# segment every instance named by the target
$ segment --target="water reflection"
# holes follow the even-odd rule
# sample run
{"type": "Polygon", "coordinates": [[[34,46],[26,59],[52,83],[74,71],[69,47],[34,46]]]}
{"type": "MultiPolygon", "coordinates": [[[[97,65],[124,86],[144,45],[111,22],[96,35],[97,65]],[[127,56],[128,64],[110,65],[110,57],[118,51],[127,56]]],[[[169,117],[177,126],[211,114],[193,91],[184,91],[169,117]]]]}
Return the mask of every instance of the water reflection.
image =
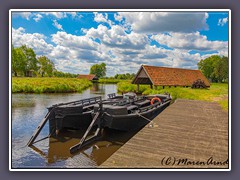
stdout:
{"type": "MultiPolygon", "coordinates": [[[[63,168],[80,168],[95,167],[100,165],[118,149],[130,138],[132,137],[135,132],[128,133],[109,130],[109,129],[104,130],[104,133],[101,139],[97,142],[88,146],[83,150],[73,155],[69,153],[69,148],[78,143],[83,135],[84,131],[71,132],[69,131],[65,132],[59,139],[49,138],[37,143],[31,148],[27,147],[26,145],[32,134],[40,122],[47,112],[46,108],[54,104],[92,97],[101,95],[105,99],[107,94],[117,92],[116,85],[112,84],[94,84],[93,86],[85,91],[81,94],[76,93],[66,94],[13,94],[12,97],[12,168],[54,168],[58,167],[63,168]]],[[[48,136],[48,122],[39,135],[38,139],[48,136]]]]}
{"type": "Polygon", "coordinates": [[[105,85],[104,84],[94,83],[93,84],[91,88],[90,87],[90,92],[94,94],[101,94],[101,95],[105,94],[105,85]]]}
{"type": "Polygon", "coordinates": [[[62,134],[58,139],[52,138],[49,139],[49,146],[48,153],[46,153],[40,148],[42,147],[32,146],[31,148],[40,155],[47,160],[47,163],[50,164],[56,163],[62,160],[68,160],[68,167],[71,163],[71,167],[78,167],[83,165],[74,163],[81,161],[78,156],[85,157],[81,160],[86,159],[81,163],[86,163],[92,167],[98,166],[106,160],[126,142],[138,131],[132,132],[126,132],[116,131],[108,129],[105,129],[102,138],[98,141],[87,146],[82,150],[72,155],[68,149],[79,142],[85,131],[79,131],[71,132],[67,131],[62,134]]]}

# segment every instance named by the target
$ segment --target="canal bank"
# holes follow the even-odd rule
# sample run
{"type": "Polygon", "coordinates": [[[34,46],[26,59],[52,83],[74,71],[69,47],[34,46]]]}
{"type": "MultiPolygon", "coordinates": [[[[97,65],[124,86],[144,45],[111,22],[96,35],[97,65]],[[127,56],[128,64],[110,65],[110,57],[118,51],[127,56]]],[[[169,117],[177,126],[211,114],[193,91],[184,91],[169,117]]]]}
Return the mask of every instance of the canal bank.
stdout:
{"type": "Polygon", "coordinates": [[[228,168],[228,159],[229,155],[228,142],[228,113],[221,108],[217,103],[202,101],[178,99],[177,101],[167,108],[133,137],[100,166],[100,168],[228,168]]]}

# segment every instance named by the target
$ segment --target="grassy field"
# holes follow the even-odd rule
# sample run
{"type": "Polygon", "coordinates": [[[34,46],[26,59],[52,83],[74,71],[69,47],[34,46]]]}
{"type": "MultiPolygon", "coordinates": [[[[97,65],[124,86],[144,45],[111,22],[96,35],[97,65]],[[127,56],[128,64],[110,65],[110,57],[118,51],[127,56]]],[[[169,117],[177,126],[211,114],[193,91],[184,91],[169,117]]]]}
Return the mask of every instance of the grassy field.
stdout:
{"type": "Polygon", "coordinates": [[[70,78],[27,78],[13,77],[12,80],[12,93],[64,93],[77,92],[81,92],[91,86],[93,84],[89,81],[84,79],[70,78]]]}
{"type": "MultiPolygon", "coordinates": [[[[208,89],[195,89],[180,87],[170,87],[172,88],[166,87],[163,90],[161,86],[156,89],[157,90],[151,89],[149,85],[140,85],[140,92],[145,95],[154,94],[161,94],[165,92],[170,93],[174,100],[178,98],[187,99],[197,100],[201,100],[213,102],[218,102],[224,110],[228,110],[228,84],[224,83],[212,83],[210,88],[208,89]]],[[[129,83],[127,82],[120,82],[116,85],[119,87],[117,87],[119,92],[130,92],[128,91],[136,92],[137,86],[129,83]]]]}
{"type": "Polygon", "coordinates": [[[100,83],[109,84],[116,84],[120,82],[130,82],[130,80],[126,80],[116,79],[108,78],[110,79],[100,78],[98,82],[100,83]]]}

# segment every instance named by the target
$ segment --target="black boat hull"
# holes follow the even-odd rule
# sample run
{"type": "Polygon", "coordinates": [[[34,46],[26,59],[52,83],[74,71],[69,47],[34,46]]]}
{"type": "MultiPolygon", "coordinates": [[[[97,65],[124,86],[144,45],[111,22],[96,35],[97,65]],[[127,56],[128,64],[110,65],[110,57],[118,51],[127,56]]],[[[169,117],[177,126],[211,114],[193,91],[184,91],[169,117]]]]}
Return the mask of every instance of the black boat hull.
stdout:
{"type": "Polygon", "coordinates": [[[167,107],[168,107],[171,101],[169,101],[164,103],[159,106],[152,109],[148,111],[140,113],[136,113],[125,115],[111,115],[107,113],[104,113],[103,118],[103,126],[112,129],[124,131],[130,131],[140,129],[146,125],[158,115],[167,107]]]}
{"type": "MultiPolygon", "coordinates": [[[[171,97],[163,99],[162,98],[162,102],[144,107],[138,107],[137,110],[132,113],[128,113],[125,106],[113,106],[105,101],[105,105],[103,105],[101,120],[99,118],[98,125],[100,122],[100,126],[104,128],[106,127],[111,129],[125,131],[130,131],[140,129],[151,121],[169,105],[171,101],[171,97]],[[145,108],[147,108],[147,110],[140,111],[145,108]],[[115,107],[118,109],[113,109],[115,107]]],[[[65,129],[73,129],[77,130],[82,129],[86,129],[90,124],[93,118],[94,114],[98,111],[99,106],[100,105],[96,103],[87,108],[83,109],[79,114],[79,107],[73,108],[72,107],[67,109],[65,108],[58,108],[53,116],[49,120],[49,132],[51,132],[51,135],[54,136],[58,134],[60,130],[65,129]]]]}

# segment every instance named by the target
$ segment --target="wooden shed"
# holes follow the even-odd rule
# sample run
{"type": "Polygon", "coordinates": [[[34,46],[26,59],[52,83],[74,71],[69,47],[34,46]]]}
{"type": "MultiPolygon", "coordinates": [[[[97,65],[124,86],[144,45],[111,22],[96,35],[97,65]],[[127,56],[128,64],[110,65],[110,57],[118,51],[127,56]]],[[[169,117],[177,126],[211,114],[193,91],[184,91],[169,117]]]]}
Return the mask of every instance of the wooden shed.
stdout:
{"type": "Polygon", "coordinates": [[[25,76],[28,77],[33,77],[34,75],[34,70],[28,70],[25,72],[25,76]]]}
{"type": "Polygon", "coordinates": [[[202,74],[200,70],[183,69],[179,68],[159,67],[156,66],[142,65],[136,75],[132,82],[132,84],[137,84],[138,86],[138,91],[139,89],[139,84],[148,84],[152,87],[153,86],[157,87],[158,86],[169,86],[175,86],[173,87],[180,86],[185,86],[187,87],[192,85],[194,81],[200,79],[204,82],[207,87],[210,87],[210,84],[207,78],[202,74]]]}
{"type": "Polygon", "coordinates": [[[83,79],[88,79],[89,81],[98,80],[98,77],[96,75],[92,74],[87,75],[83,74],[79,74],[78,78],[83,79]]]}

